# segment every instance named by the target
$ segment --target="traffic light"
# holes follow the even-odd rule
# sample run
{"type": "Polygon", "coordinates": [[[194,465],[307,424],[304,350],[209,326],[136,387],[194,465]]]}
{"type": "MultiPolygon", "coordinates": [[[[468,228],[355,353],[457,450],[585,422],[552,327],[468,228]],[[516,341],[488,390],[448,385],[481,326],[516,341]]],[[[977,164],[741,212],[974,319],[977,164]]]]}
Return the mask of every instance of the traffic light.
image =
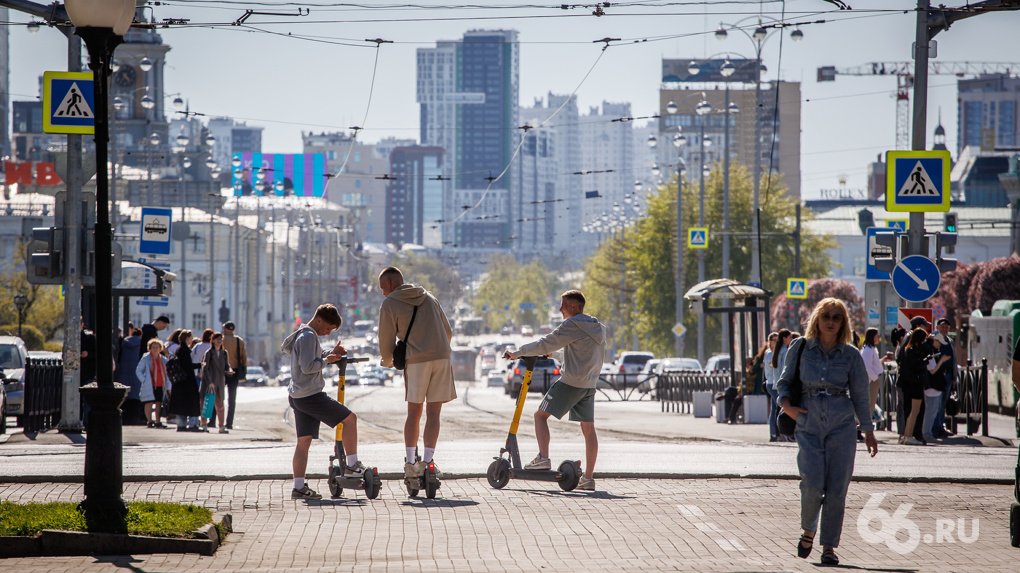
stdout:
{"type": "MultiPolygon", "coordinates": [[[[95,247],[95,237],[94,230],[90,228],[84,228],[79,239],[79,272],[83,286],[95,286],[95,272],[96,268],[95,247]]],[[[119,242],[111,241],[111,286],[118,286],[122,279],[123,246],[119,242]]]]}
{"type": "Polygon", "coordinates": [[[890,251],[886,256],[875,256],[875,269],[881,272],[891,273],[895,267],[898,256],[898,233],[894,231],[887,232],[879,232],[875,234],[875,238],[876,244],[883,247],[887,247],[890,251]]]}
{"type": "Polygon", "coordinates": [[[956,233],[957,231],[958,214],[954,212],[946,212],[944,215],[944,231],[952,233],[956,233]]]}
{"type": "Polygon", "coordinates": [[[943,232],[936,232],[936,263],[941,273],[945,273],[955,270],[958,261],[954,258],[946,258],[942,256],[943,250],[949,254],[954,253],[958,237],[957,233],[943,232]]]}
{"type": "Polygon", "coordinates": [[[31,241],[27,244],[26,259],[26,273],[28,282],[32,284],[62,284],[64,280],[63,258],[64,242],[64,234],[63,229],[54,227],[34,227],[31,232],[31,241]]]}
{"type": "MultiPolygon", "coordinates": [[[[957,232],[958,214],[954,212],[948,212],[944,214],[944,231],[947,233],[951,233],[955,235],[957,232]]],[[[947,248],[946,253],[951,254],[955,254],[955,239],[952,244],[953,245],[944,244],[947,248]]]]}

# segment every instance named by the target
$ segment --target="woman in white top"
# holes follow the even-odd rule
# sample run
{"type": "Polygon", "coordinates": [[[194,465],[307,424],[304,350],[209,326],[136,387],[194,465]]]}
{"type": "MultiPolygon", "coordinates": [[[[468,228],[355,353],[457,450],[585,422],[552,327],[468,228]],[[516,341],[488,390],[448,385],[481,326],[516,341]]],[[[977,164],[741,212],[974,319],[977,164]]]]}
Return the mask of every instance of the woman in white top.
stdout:
{"type": "Polygon", "coordinates": [[[876,328],[868,328],[864,337],[864,345],[860,350],[870,382],[869,388],[870,408],[871,415],[874,416],[875,409],[880,388],[880,379],[883,372],[883,366],[877,351],[878,331],[876,328]]]}

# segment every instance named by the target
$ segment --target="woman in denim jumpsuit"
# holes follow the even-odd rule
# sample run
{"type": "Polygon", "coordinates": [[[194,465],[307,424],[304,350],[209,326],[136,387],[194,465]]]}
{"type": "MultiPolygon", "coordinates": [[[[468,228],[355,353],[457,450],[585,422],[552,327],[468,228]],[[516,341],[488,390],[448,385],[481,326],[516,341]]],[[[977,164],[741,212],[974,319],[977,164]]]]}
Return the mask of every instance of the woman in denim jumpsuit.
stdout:
{"type": "Polygon", "coordinates": [[[873,457],[877,452],[877,444],[869,411],[869,379],[863,360],[857,349],[850,344],[852,330],[846,306],[839,299],[827,298],[818,303],[812,313],[804,340],[797,340],[791,346],[777,386],[779,401],[785,413],[796,420],[795,437],[799,447],[798,464],[801,480],[801,525],[804,533],[798,545],[798,557],[805,558],[810,554],[821,513],[822,564],[839,564],[834,548],[838,546],[844,517],[846,492],[852,475],[857,441],[855,414],[860,421],[868,451],[873,457]],[[802,390],[799,407],[790,405],[790,386],[796,370],[796,363],[799,353],[802,390]]]}

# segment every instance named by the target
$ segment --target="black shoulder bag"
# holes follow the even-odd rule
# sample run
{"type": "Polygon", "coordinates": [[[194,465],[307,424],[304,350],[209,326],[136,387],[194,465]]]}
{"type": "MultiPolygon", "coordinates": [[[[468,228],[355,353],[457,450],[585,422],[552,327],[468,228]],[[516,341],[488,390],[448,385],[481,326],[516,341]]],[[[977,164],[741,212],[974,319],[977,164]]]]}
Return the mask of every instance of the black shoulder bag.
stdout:
{"type": "Polygon", "coordinates": [[[404,337],[402,340],[398,340],[393,352],[393,365],[395,369],[404,370],[406,366],[406,359],[407,345],[406,341],[413,326],[417,311],[418,306],[414,306],[412,317],[404,337]]]}
{"type": "MultiPolygon", "coordinates": [[[[800,346],[797,353],[795,370],[793,379],[790,384],[790,394],[789,399],[790,405],[795,407],[799,406],[803,387],[800,375],[800,363],[803,350],[806,345],[806,339],[800,346]]],[[[793,436],[796,428],[796,420],[787,415],[785,411],[781,411],[778,417],[778,426],[780,434],[787,436],[793,436]]]]}

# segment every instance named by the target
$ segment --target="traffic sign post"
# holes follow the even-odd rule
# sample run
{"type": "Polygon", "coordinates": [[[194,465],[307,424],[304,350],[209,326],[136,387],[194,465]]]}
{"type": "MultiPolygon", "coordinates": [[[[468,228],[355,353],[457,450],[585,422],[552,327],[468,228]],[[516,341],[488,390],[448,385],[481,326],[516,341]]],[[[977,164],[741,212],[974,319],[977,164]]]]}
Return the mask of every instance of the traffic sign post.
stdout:
{"type": "Polygon", "coordinates": [[[936,151],[887,151],[887,163],[886,210],[893,212],[948,212],[950,203],[950,155],[948,151],[934,150],[936,151]]]}
{"type": "Polygon", "coordinates": [[[793,299],[806,299],[808,291],[807,279],[801,278],[788,278],[787,283],[787,297],[793,299]]]}
{"type": "Polygon", "coordinates": [[[62,72],[46,71],[43,76],[43,132],[48,133],[79,134],[95,134],[95,113],[94,74],[90,72],[62,72]]]}
{"type": "Polygon", "coordinates": [[[687,329],[682,323],[676,323],[672,329],[671,329],[676,337],[683,337],[687,329]]]}
{"type": "Polygon", "coordinates": [[[928,258],[920,255],[911,255],[896,262],[896,265],[891,274],[892,282],[897,294],[906,301],[917,303],[925,301],[935,294],[940,284],[941,276],[938,266],[928,258]]]}
{"type": "Polygon", "coordinates": [[[688,248],[707,248],[708,244],[708,228],[690,228],[688,231],[688,248]]]}
{"type": "Polygon", "coordinates": [[[155,254],[170,255],[171,249],[172,209],[163,208],[143,207],[141,213],[139,252],[147,254],[155,254]]]}

